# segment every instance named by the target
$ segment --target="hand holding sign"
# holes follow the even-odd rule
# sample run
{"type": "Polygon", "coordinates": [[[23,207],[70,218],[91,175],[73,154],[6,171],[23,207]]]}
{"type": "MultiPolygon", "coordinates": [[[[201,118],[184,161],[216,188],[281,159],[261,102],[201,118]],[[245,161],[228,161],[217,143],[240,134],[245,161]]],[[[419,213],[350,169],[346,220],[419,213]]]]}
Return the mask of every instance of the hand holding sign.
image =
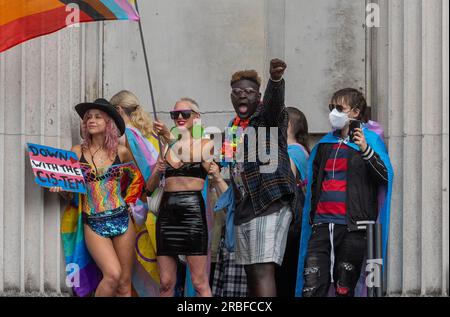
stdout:
{"type": "Polygon", "coordinates": [[[35,179],[36,183],[42,187],[51,188],[50,192],[60,192],[64,191],[82,193],[86,193],[86,190],[83,176],[78,159],[75,153],[68,151],[35,144],[27,143],[32,168],[36,178],[35,179]]]}
{"type": "Polygon", "coordinates": [[[66,191],[61,187],[51,187],[50,186],[49,191],[53,193],[57,193],[61,195],[61,197],[65,199],[66,200],[71,200],[73,196],[72,197],[72,193],[66,191]]]}
{"type": "Polygon", "coordinates": [[[49,191],[55,193],[60,193],[64,191],[62,188],[63,187],[53,187],[49,188],[49,191]]]}

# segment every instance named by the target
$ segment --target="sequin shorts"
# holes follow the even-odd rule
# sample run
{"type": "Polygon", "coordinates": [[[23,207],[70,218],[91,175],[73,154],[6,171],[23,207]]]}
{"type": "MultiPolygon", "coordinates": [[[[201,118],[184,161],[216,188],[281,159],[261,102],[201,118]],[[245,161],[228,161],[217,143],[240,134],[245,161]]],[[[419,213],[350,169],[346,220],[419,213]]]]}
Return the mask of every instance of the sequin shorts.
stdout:
{"type": "Polygon", "coordinates": [[[106,238],[110,238],[122,235],[127,231],[129,223],[129,212],[127,206],[123,206],[116,209],[107,211],[97,214],[89,215],[83,212],[83,223],[87,225],[97,234],[101,236],[106,238]]]}

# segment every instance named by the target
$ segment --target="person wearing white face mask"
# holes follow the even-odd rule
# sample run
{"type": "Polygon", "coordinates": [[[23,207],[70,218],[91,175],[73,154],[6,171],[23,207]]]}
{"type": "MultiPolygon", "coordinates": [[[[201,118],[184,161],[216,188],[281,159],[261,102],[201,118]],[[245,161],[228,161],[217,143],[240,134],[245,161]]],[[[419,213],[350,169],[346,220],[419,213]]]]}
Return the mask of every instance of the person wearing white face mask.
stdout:
{"type": "MultiPolygon", "coordinates": [[[[355,288],[359,279],[366,251],[366,236],[364,223],[377,220],[378,216],[389,214],[389,201],[390,194],[386,195],[388,204],[378,202],[377,198],[380,190],[391,190],[393,174],[389,158],[383,142],[377,134],[365,128],[363,123],[367,106],[366,101],[362,93],[356,89],[348,88],[336,92],[331,99],[329,118],[333,131],[326,135],[311,152],[308,174],[308,186],[304,207],[298,272],[304,272],[297,277],[296,296],[321,297],[327,296],[330,286],[334,286],[334,295],[342,297],[351,297],[355,295],[355,288]]],[[[384,225],[383,230],[389,228],[384,225]]]]}
{"type": "MultiPolygon", "coordinates": [[[[334,130],[340,130],[342,138],[345,139],[348,137],[350,124],[351,121],[359,121],[362,119],[361,112],[361,108],[367,108],[365,101],[359,105],[352,107],[344,102],[342,102],[342,105],[333,103],[329,105],[330,112],[329,117],[331,125],[334,130]]],[[[356,144],[360,146],[361,150],[365,150],[367,145],[363,134],[359,133],[358,140],[354,140],[356,144]]],[[[356,129],[355,133],[356,132],[362,132],[362,127],[356,129]]]]}
{"type": "MultiPolygon", "coordinates": [[[[333,129],[343,129],[345,126],[349,121],[349,119],[348,112],[343,112],[342,108],[340,112],[337,108],[332,107],[337,107],[334,105],[330,104],[330,108],[332,108],[332,110],[329,115],[330,121],[333,129]]],[[[338,105],[341,109],[343,106],[338,105]]]]}

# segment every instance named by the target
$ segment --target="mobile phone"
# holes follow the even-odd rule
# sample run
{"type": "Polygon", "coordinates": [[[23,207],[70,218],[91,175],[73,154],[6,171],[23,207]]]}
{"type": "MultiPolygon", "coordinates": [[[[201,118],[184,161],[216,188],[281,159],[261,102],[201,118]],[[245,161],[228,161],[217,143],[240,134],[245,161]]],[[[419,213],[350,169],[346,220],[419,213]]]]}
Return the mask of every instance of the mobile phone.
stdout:
{"type": "Polygon", "coordinates": [[[360,130],[362,126],[362,122],[358,120],[351,120],[349,126],[349,133],[350,141],[353,142],[354,142],[353,138],[354,138],[355,129],[359,128],[360,130]]]}

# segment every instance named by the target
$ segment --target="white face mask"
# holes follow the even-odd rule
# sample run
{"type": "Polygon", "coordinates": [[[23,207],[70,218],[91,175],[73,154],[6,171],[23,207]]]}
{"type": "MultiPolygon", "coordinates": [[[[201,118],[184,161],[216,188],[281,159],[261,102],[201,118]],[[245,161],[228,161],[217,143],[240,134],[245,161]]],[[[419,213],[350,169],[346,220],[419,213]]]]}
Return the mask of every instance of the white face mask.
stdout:
{"type": "Polygon", "coordinates": [[[333,109],[333,110],[329,115],[330,122],[332,126],[333,129],[343,129],[348,122],[349,120],[348,114],[343,112],[339,112],[337,109],[333,109]]]}

